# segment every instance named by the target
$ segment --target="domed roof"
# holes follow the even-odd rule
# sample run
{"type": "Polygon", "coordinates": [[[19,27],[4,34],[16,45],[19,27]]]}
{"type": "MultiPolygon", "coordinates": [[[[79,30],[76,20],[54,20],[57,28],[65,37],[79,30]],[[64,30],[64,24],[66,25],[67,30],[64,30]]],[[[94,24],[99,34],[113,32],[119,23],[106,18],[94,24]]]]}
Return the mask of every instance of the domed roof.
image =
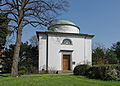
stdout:
{"type": "Polygon", "coordinates": [[[68,33],[79,33],[80,29],[80,28],[73,23],[69,21],[65,20],[60,20],[56,22],[49,26],[51,27],[48,27],[48,30],[53,32],[57,32],[68,33]]]}
{"type": "Polygon", "coordinates": [[[76,26],[74,23],[66,20],[60,20],[56,22],[52,25],[61,24],[67,24],[76,26]]]}

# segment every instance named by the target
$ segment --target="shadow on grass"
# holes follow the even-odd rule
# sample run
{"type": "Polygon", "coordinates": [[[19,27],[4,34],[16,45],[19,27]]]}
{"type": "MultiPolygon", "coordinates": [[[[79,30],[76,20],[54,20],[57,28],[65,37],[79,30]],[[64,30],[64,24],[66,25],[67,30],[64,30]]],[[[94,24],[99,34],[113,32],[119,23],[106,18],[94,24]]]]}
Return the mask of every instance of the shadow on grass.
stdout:
{"type": "Polygon", "coordinates": [[[9,77],[6,75],[0,75],[0,77],[9,77]]]}

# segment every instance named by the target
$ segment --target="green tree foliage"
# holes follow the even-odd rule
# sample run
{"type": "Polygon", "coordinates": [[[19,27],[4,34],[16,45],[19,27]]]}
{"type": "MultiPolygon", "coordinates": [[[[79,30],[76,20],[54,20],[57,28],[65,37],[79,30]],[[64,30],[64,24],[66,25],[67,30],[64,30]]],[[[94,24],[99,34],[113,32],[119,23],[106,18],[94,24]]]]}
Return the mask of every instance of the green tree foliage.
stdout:
{"type": "Polygon", "coordinates": [[[104,50],[98,47],[97,48],[93,50],[92,57],[92,64],[95,65],[99,64],[100,61],[105,58],[104,50]]]}
{"type": "Polygon", "coordinates": [[[27,43],[22,43],[20,53],[19,62],[19,66],[25,66],[26,67],[28,71],[27,72],[31,73],[36,72],[36,71],[38,68],[38,46],[33,47],[32,45],[28,45],[27,43]]]}
{"type": "MultiPolygon", "coordinates": [[[[37,72],[38,66],[38,46],[34,47],[32,45],[28,45],[28,43],[21,43],[21,48],[19,58],[19,66],[20,70],[22,66],[23,67],[26,68],[28,73],[30,73],[37,72]]],[[[14,50],[14,46],[16,45],[11,44],[9,47],[9,49],[5,49],[4,55],[5,55],[4,59],[3,60],[4,64],[3,65],[3,72],[10,72],[11,71],[12,61],[14,50]]]]}
{"type": "Polygon", "coordinates": [[[8,15],[5,13],[0,13],[0,49],[2,49],[5,44],[6,40],[6,38],[9,32],[8,28],[8,24],[9,22],[7,18],[8,15]]]}
{"type": "Polygon", "coordinates": [[[105,50],[101,48],[97,47],[97,48],[93,50],[92,57],[92,61],[93,65],[107,64],[118,64],[119,62],[117,56],[117,54],[111,49],[107,49],[105,50]]]}
{"type": "Polygon", "coordinates": [[[5,57],[2,58],[3,62],[2,72],[10,73],[11,71],[11,69],[13,57],[14,50],[13,52],[14,48],[14,45],[11,44],[9,47],[9,49],[6,48],[3,54],[4,54],[5,57]]]}
{"type": "Polygon", "coordinates": [[[119,61],[120,63],[120,42],[118,40],[118,42],[112,45],[111,49],[116,53],[117,57],[117,58],[119,61]]]}
{"type": "Polygon", "coordinates": [[[118,64],[119,62],[118,58],[117,60],[117,55],[113,50],[109,49],[106,51],[105,57],[108,61],[109,64],[118,64]]]}

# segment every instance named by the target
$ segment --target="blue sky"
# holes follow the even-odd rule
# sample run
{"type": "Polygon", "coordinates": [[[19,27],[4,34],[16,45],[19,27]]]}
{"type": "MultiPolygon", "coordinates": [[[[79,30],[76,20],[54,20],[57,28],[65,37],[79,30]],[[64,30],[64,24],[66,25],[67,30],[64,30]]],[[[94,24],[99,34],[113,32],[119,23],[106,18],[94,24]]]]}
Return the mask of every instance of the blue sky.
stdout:
{"type": "MultiPolygon", "coordinates": [[[[101,43],[101,44],[105,45],[106,48],[111,48],[109,47],[113,45],[111,44],[118,42],[116,41],[120,41],[120,0],[68,0],[69,2],[70,7],[69,7],[67,12],[64,12],[60,17],[59,15],[58,19],[63,20],[68,20],[74,23],[79,27],[81,28],[80,33],[91,34],[95,35],[95,37],[93,39],[93,44],[97,43],[101,43]]],[[[23,31],[23,35],[22,40],[23,42],[28,41],[31,36],[36,35],[36,29],[35,29],[31,27],[27,26],[23,31]]],[[[39,31],[38,28],[37,31],[39,31]]]]}

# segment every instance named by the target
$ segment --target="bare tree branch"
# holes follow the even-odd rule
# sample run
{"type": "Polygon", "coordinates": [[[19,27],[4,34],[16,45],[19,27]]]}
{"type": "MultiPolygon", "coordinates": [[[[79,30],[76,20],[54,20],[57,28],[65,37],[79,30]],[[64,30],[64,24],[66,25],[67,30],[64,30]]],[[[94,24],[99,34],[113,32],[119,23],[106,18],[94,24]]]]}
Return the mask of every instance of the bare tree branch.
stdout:
{"type": "Polygon", "coordinates": [[[33,27],[37,27],[40,23],[41,24],[45,26],[46,26],[48,25],[41,22],[35,21],[31,21],[25,20],[23,21],[27,22],[22,25],[25,26],[29,24],[33,26],[33,27]],[[37,25],[34,25],[35,24],[37,25]]]}
{"type": "Polygon", "coordinates": [[[16,31],[18,27],[12,25],[8,25],[8,27],[11,27],[15,29],[16,31]]]}
{"type": "Polygon", "coordinates": [[[52,21],[54,21],[57,15],[66,8],[67,4],[66,6],[65,2],[66,4],[66,0],[4,0],[4,1],[1,5],[0,3],[0,7],[3,7],[1,8],[0,9],[0,13],[6,13],[8,14],[8,18],[10,22],[9,25],[10,29],[14,29],[12,30],[15,31],[17,35],[16,40],[16,45],[14,50],[13,61],[12,67],[11,71],[12,69],[11,75],[13,76],[17,76],[18,74],[18,60],[20,48],[22,33],[22,31],[26,25],[30,25],[34,27],[41,26],[48,26],[50,25],[52,21]]]}
{"type": "Polygon", "coordinates": [[[7,19],[10,21],[18,22],[14,19],[10,18],[7,19]]]}

